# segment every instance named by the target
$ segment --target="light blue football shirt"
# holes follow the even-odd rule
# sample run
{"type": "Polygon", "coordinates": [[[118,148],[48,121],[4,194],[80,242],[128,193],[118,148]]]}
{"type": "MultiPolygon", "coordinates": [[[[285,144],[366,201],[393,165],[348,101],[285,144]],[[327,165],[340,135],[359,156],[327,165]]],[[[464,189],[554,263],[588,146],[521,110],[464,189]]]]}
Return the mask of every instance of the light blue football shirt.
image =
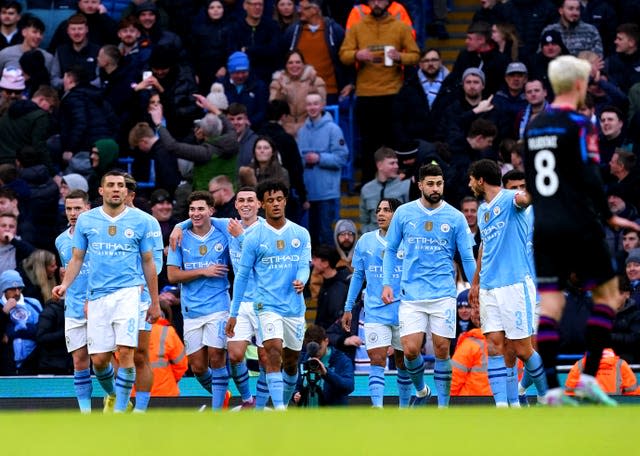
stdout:
{"type": "MultiPolygon", "coordinates": [[[[226,233],[212,225],[210,230],[204,236],[199,236],[189,229],[184,231],[181,246],[173,250],[169,250],[167,265],[174,266],[184,270],[193,270],[205,268],[214,264],[222,264],[230,266],[228,237],[226,233]]],[[[229,310],[230,301],[229,290],[230,285],[227,274],[223,277],[201,277],[181,284],[181,299],[182,311],[185,318],[195,318],[217,312],[229,310]]]]}
{"type": "Polygon", "coordinates": [[[515,284],[523,281],[525,277],[531,274],[531,265],[528,245],[531,229],[524,208],[520,208],[516,205],[515,198],[518,191],[502,189],[490,203],[485,202],[481,204],[478,210],[478,226],[480,230],[483,247],[480,276],[480,288],[485,289],[491,289],[515,284]]]}
{"type": "MultiPolygon", "coordinates": [[[[85,254],[84,260],[79,273],[66,291],[65,298],[64,316],[67,318],[85,319],[84,304],[87,297],[87,288],[90,269],[89,259],[89,255],[85,254]]],[[[73,237],[69,228],[56,237],[55,245],[60,257],[63,267],[67,268],[68,264],[72,257],[73,237]]]]}
{"type": "MultiPolygon", "coordinates": [[[[351,311],[364,281],[366,278],[366,285],[364,297],[365,311],[365,323],[376,323],[398,325],[398,312],[399,300],[386,305],[381,299],[383,287],[382,283],[383,273],[383,259],[388,242],[380,234],[380,229],[363,234],[356,244],[352,260],[353,273],[345,306],[345,311],[351,311]]],[[[395,259],[394,271],[392,275],[394,286],[394,297],[398,299],[400,290],[400,281],[402,270],[402,262],[403,250],[398,250],[395,259]]]]}
{"type": "Polygon", "coordinates": [[[101,206],[83,213],[78,218],[73,238],[73,247],[83,251],[90,256],[90,269],[87,298],[93,300],[112,293],[120,289],[141,285],[145,283],[140,273],[139,256],[144,253],[154,251],[154,237],[148,233],[148,220],[137,211],[127,207],[117,217],[112,217],[106,214],[101,206]]]}
{"type": "Polygon", "coordinates": [[[395,270],[394,259],[402,242],[404,247],[404,255],[400,288],[400,298],[407,301],[433,300],[449,297],[456,298],[455,273],[453,258],[458,249],[466,276],[471,278],[475,272],[475,263],[472,250],[474,243],[473,236],[462,213],[444,201],[437,208],[427,209],[419,199],[401,205],[395,212],[386,236],[387,248],[383,263],[383,285],[394,285],[393,274],[395,270]]]}
{"type": "MultiPolygon", "coordinates": [[[[153,255],[157,276],[161,273],[163,265],[163,254],[164,246],[162,236],[161,228],[157,219],[151,215],[137,208],[131,208],[140,212],[142,216],[146,218],[148,222],[148,228],[147,235],[153,239],[154,245],[153,255]]],[[[150,303],[151,299],[142,268],[142,259],[139,258],[140,273],[141,273],[145,284],[140,299],[141,304],[145,305],[150,303]]]]}
{"type": "MultiPolygon", "coordinates": [[[[258,217],[257,221],[253,224],[247,227],[243,226],[244,230],[243,234],[237,238],[232,236],[230,237],[229,244],[229,251],[234,273],[237,273],[239,267],[242,250],[242,246],[248,233],[261,223],[264,223],[264,218],[258,217]]],[[[255,289],[250,286],[245,291],[243,300],[246,302],[253,302],[255,289]]],[[[255,279],[253,271],[250,273],[249,284],[255,283],[255,279]]]]}
{"type": "Polygon", "coordinates": [[[244,296],[250,277],[251,270],[255,275],[255,284],[254,304],[255,312],[269,311],[284,317],[297,317],[304,316],[305,306],[303,294],[294,292],[293,283],[296,279],[306,283],[310,275],[311,245],[308,230],[288,220],[282,228],[277,229],[265,222],[257,225],[244,239],[238,271],[234,284],[234,293],[230,316],[236,317],[241,301],[247,301],[244,296]]]}

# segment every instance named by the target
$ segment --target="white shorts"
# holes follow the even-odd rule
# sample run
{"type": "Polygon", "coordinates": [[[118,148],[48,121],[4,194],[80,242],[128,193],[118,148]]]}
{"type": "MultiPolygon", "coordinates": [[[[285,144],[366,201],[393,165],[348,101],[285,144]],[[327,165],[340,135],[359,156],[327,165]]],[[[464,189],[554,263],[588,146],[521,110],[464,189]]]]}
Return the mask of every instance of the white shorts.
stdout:
{"type": "Polygon", "coordinates": [[[305,327],[305,317],[283,317],[273,312],[262,312],[257,315],[259,324],[259,332],[262,342],[273,339],[281,339],[283,342],[283,347],[288,348],[294,351],[300,351],[302,347],[305,327]]]}
{"type": "Polygon", "coordinates": [[[228,319],[229,311],[222,311],[199,317],[184,319],[184,342],[186,354],[191,355],[206,346],[214,348],[225,349],[226,345],[225,327],[228,319]]]}
{"type": "Polygon", "coordinates": [[[479,295],[481,324],[483,333],[504,331],[506,339],[517,340],[526,338],[534,334],[534,322],[536,289],[532,279],[528,276],[524,282],[488,290],[481,289],[479,295]]]}
{"type": "Polygon", "coordinates": [[[402,350],[402,346],[400,342],[400,337],[399,326],[379,323],[364,323],[365,345],[368,350],[383,347],[391,346],[396,350],[402,350]]]}
{"type": "Polygon", "coordinates": [[[138,337],[138,328],[140,287],[135,286],[121,289],[115,292],[97,299],[88,301],[87,330],[87,344],[89,354],[114,352],[117,346],[137,347],[138,337]]]}
{"type": "Polygon", "coordinates": [[[262,347],[262,340],[259,334],[258,327],[258,319],[252,302],[241,302],[234,330],[235,334],[233,338],[228,339],[229,342],[242,341],[246,341],[251,342],[255,335],[256,340],[256,344],[258,347],[262,347]]]}
{"type": "Polygon", "coordinates": [[[67,350],[70,353],[87,345],[87,322],[86,318],[76,319],[78,318],[65,318],[65,338],[67,350]]]}
{"type": "Polygon", "coordinates": [[[147,322],[146,317],[147,319],[147,312],[150,306],[150,302],[140,302],[139,322],[138,329],[140,331],[151,331],[152,325],[151,323],[147,322]]]}
{"type": "Polygon", "coordinates": [[[451,339],[455,337],[456,327],[456,299],[452,297],[446,297],[440,299],[428,301],[401,301],[399,307],[400,337],[422,332],[426,333],[429,328],[433,334],[443,337],[451,339]]]}

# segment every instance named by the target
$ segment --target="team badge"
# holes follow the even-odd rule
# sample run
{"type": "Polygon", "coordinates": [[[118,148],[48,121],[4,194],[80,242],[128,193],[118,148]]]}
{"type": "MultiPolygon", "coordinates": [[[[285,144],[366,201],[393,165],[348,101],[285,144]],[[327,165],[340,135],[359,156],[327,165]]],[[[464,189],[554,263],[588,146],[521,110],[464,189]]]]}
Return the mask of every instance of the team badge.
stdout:
{"type": "Polygon", "coordinates": [[[372,332],[367,335],[368,342],[373,343],[377,342],[378,338],[379,338],[377,334],[378,333],[372,332]]]}
{"type": "Polygon", "coordinates": [[[397,253],[397,258],[401,260],[404,259],[404,250],[398,250],[397,253]]]}
{"type": "Polygon", "coordinates": [[[265,325],[265,333],[268,334],[273,334],[275,331],[275,327],[273,323],[267,323],[269,324],[265,325]]]}
{"type": "Polygon", "coordinates": [[[128,228],[124,231],[124,236],[127,238],[133,238],[134,234],[134,231],[132,229],[128,228]]]}
{"type": "Polygon", "coordinates": [[[486,212],[484,216],[484,220],[486,224],[488,222],[490,217],[490,213],[488,212],[486,212]]]}
{"type": "Polygon", "coordinates": [[[204,255],[206,254],[208,250],[206,245],[200,245],[199,247],[199,251],[200,255],[204,255]]]}
{"type": "Polygon", "coordinates": [[[445,223],[441,225],[441,231],[444,233],[446,233],[450,231],[450,225],[445,223]]]}
{"type": "Polygon", "coordinates": [[[276,246],[278,250],[283,250],[285,247],[285,241],[283,240],[277,240],[276,242],[276,246]]]}
{"type": "Polygon", "coordinates": [[[433,227],[433,222],[431,221],[427,221],[426,223],[425,221],[424,229],[427,231],[432,231],[433,227]]]}
{"type": "Polygon", "coordinates": [[[117,232],[117,227],[114,225],[112,225],[108,227],[108,234],[111,236],[115,236],[117,232]]]}
{"type": "Polygon", "coordinates": [[[292,238],[291,244],[293,248],[296,248],[300,247],[301,243],[299,239],[295,238],[293,240],[292,238]]]}
{"type": "Polygon", "coordinates": [[[219,253],[223,251],[224,247],[221,243],[216,243],[214,247],[214,250],[219,253]]]}
{"type": "Polygon", "coordinates": [[[263,310],[263,304],[261,303],[257,303],[255,304],[255,308],[258,312],[259,311],[263,310]]]}
{"type": "Polygon", "coordinates": [[[500,213],[500,207],[496,207],[498,206],[494,207],[493,212],[495,216],[498,216],[500,213]]]}

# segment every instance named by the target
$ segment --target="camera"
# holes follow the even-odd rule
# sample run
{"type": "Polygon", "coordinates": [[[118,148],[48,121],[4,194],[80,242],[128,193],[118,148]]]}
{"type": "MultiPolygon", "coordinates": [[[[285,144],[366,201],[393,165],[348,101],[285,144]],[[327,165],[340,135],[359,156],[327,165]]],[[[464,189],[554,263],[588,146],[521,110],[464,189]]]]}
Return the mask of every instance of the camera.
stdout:
{"type": "Polygon", "coordinates": [[[316,359],[310,359],[312,358],[316,358],[318,354],[320,347],[318,343],[313,341],[308,343],[306,347],[306,351],[308,358],[303,364],[306,371],[311,372],[318,372],[320,369],[320,362],[316,359]]]}

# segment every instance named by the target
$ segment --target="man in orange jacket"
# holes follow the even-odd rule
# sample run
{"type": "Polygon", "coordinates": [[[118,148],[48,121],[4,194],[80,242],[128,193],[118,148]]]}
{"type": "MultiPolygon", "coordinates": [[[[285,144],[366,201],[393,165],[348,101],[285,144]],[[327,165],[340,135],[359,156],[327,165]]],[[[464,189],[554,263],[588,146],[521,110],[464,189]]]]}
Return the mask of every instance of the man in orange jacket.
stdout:
{"type": "MultiPolygon", "coordinates": [[[[400,2],[393,1],[389,4],[388,11],[391,16],[401,21],[412,28],[412,34],[415,40],[416,36],[416,32],[413,26],[411,18],[404,6],[400,2]]],[[[356,24],[362,21],[365,16],[371,13],[371,7],[364,3],[354,6],[349,14],[346,25],[346,30],[348,30],[356,24]]]]}
{"type": "MultiPolygon", "coordinates": [[[[596,376],[596,380],[605,393],[616,395],[640,395],[640,388],[638,385],[636,376],[630,367],[628,363],[615,354],[612,348],[606,348],[604,350],[596,376]]],[[[566,395],[574,395],[574,391],[579,382],[584,365],[585,360],[584,356],[580,361],[576,362],[571,369],[567,377],[565,384],[566,395]]]]}
{"type": "Polygon", "coordinates": [[[486,339],[480,327],[480,319],[478,306],[472,307],[471,322],[477,327],[461,334],[458,339],[455,352],[451,360],[452,371],[451,396],[491,396],[492,394],[488,379],[488,355],[486,339]]]}

